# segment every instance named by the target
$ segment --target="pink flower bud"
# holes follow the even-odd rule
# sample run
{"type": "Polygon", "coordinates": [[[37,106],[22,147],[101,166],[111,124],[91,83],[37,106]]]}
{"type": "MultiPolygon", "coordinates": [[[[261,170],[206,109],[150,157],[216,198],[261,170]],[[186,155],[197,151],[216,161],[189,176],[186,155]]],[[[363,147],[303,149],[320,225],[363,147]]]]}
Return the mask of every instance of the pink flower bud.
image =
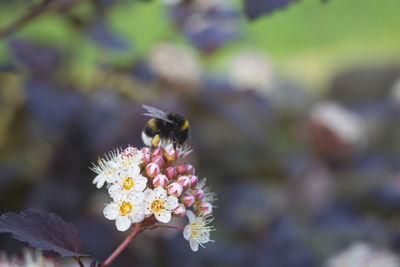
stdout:
{"type": "Polygon", "coordinates": [[[198,182],[198,177],[194,175],[190,175],[189,177],[191,181],[191,186],[193,187],[197,186],[198,182]]]}
{"type": "Polygon", "coordinates": [[[184,205],[183,204],[179,204],[177,208],[174,210],[174,214],[180,217],[182,217],[186,215],[186,209],[184,205]]]}
{"type": "Polygon", "coordinates": [[[156,147],[153,151],[153,157],[160,156],[162,157],[164,153],[163,149],[160,147],[156,147]]]}
{"type": "Polygon", "coordinates": [[[176,168],[174,167],[170,167],[166,168],[165,172],[166,176],[170,179],[174,179],[176,177],[177,173],[176,168]]]}
{"type": "Polygon", "coordinates": [[[155,163],[161,167],[164,165],[164,160],[162,156],[155,156],[152,158],[152,162],[155,163]]]}
{"type": "Polygon", "coordinates": [[[197,211],[200,215],[205,216],[212,214],[213,206],[208,202],[201,202],[197,209],[197,211]]]}
{"type": "Polygon", "coordinates": [[[186,172],[192,175],[194,175],[195,171],[195,169],[191,164],[187,164],[187,167],[186,172]]]}
{"type": "Polygon", "coordinates": [[[145,170],[148,176],[150,177],[154,177],[158,174],[160,173],[160,166],[158,164],[154,163],[150,163],[146,166],[145,170]]]}
{"type": "Polygon", "coordinates": [[[182,194],[183,189],[182,185],[176,182],[174,182],[169,185],[167,191],[168,189],[168,194],[171,195],[178,197],[182,194]]]}
{"type": "Polygon", "coordinates": [[[183,174],[185,173],[187,169],[187,165],[185,164],[181,164],[176,167],[177,171],[179,174],[183,174]]]}
{"type": "Polygon", "coordinates": [[[197,200],[201,200],[204,196],[204,191],[202,189],[198,188],[197,188],[193,190],[193,193],[196,199],[197,200]]]}
{"type": "Polygon", "coordinates": [[[178,178],[177,181],[177,182],[181,184],[185,190],[190,188],[191,186],[191,181],[189,177],[187,176],[182,176],[178,178]]]}
{"type": "Polygon", "coordinates": [[[191,207],[195,202],[195,197],[191,194],[189,192],[185,192],[182,197],[181,200],[183,204],[187,207],[191,207]]]}
{"type": "Polygon", "coordinates": [[[164,155],[167,159],[168,161],[172,161],[176,160],[176,151],[173,144],[172,143],[168,145],[165,148],[164,155]]]}
{"type": "Polygon", "coordinates": [[[149,163],[151,159],[151,157],[150,148],[146,147],[144,147],[144,149],[143,147],[141,151],[142,153],[142,158],[145,163],[149,163]]]}
{"type": "Polygon", "coordinates": [[[152,182],[154,186],[155,187],[159,186],[163,187],[167,185],[169,182],[168,178],[163,174],[159,174],[155,176],[152,182]]]}

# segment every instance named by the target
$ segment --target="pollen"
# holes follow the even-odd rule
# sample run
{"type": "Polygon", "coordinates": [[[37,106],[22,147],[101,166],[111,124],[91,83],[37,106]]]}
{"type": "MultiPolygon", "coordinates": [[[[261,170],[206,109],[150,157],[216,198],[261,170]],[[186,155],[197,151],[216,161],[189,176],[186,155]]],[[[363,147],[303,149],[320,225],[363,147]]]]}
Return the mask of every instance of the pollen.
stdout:
{"type": "Polygon", "coordinates": [[[158,134],[154,136],[152,140],[152,145],[156,147],[157,145],[158,147],[158,143],[159,144],[161,140],[159,135],[158,134]]]}
{"type": "Polygon", "coordinates": [[[155,200],[151,203],[150,207],[150,211],[151,209],[152,213],[157,213],[163,210],[164,208],[165,210],[165,202],[161,200],[155,200]]]}
{"type": "Polygon", "coordinates": [[[130,215],[133,211],[133,205],[131,203],[127,202],[123,202],[120,206],[120,212],[125,215],[130,215]]]}
{"type": "Polygon", "coordinates": [[[196,223],[192,223],[190,227],[191,232],[191,236],[195,237],[199,236],[200,232],[201,226],[200,226],[196,223]]]}
{"type": "Polygon", "coordinates": [[[133,179],[129,178],[125,178],[127,179],[124,179],[122,187],[127,190],[129,190],[133,188],[135,184],[133,179]]]}
{"type": "Polygon", "coordinates": [[[112,168],[113,169],[107,169],[109,170],[105,171],[105,175],[109,176],[113,174],[113,172],[114,174],[116,170],[112,168]]]}

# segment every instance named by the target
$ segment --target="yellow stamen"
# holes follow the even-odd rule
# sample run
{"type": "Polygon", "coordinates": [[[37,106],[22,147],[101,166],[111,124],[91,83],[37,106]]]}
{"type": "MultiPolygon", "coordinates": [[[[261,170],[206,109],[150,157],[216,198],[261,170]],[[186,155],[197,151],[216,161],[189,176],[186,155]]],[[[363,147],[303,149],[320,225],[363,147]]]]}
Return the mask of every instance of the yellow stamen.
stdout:
{"type": "Polygon", "coordinates": [[[157,213],[163,210],[164,208],[165,210],[165,202],[161,200],[155,200],[151,203],[150,207],[150,211],[151,209],[152,213],[157,213]]]}
{"type": "Polygon", "coordinates": [[[127,190],[129,190],[134,187],[135,184],[133,179],[129,178],[126,178],[123,182],[123,183],[122,187],[127,190]]]}
{"type": "Polygon", "coordinates": [[[127,202],[123,202],[120,206],[120,212],[125,215],[128,215],[132,213],[133,211],[133,205],[131,203],[127,202]]]}
{"type": "Polygon", "coordinates": [[[200,226],[196,223],[195,222],[191,224],[190,228],[191,232],[191,236],[196,237],[200,234],[200,226]]]}

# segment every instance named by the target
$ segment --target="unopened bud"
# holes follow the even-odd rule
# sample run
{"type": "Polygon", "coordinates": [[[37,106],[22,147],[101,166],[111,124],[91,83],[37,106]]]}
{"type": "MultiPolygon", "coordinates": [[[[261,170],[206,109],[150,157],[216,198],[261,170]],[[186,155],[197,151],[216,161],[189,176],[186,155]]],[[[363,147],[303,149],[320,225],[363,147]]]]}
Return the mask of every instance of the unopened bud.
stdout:
{"type": "Polygon", "coordinates": [[[181,164],[176,167],[177,171],[179,174],[183,174],[185,173],[187,169],[187,165],[185,164],[181,164]]]}
{"type": "Polygon", "coordinates": [[[181,200],[186,207],[191,207],[195,202],[195,197],[191,194],[189,192],[185,192],[182,197],[181,200]]]}
{"type": "Polygon", "coordinates": [[[162,157],[164,153],[163,149],[160,147],[156,147],[153,151],[152,155],[154,156],[152,157],[160,156],[162,157]]]}
{"type": "Polygon", "coordinates": [[[177,181],[177,182],[181,184],[185,190],[190,188],[191,186],[191,181],[189,177],[187,176],[182,176],[178,178],[177,181]]]}
{"type": "Polygon", "coordinates": [[[200,215],[205,216],[212,214],[213,206],[208,202],[201,202],[197,209],[197,211],[200,215]]]}
{"type": "Polygon", "coordinates": [[[177,208],[174,210],[174,214],[180,217],[182,217],[186,215],[186,209],[184,205],[183,204],[179,204],[177,208]]]}
{"type": "Polygon", "coordinates": [[[204,193],[205,194],[203,190],[199,188],[197,188],[193,190],[193,193],[196,199],[196,200],[200,200],[204,197],[204,193]]]}
{"type": "Polygon", "coordinates": [[[153,162],[160,166],[161,168],[164,164],[164,160],[162,156],[155,156],[152,158],[152,162],[153,162]]]}
{"type": "Polygon", "coordinates": [[[198,177],[194,175],[190,175],[189,177],[191,181],[191,186],[193,187],[197,186],[198,182],[198,177]]]}
{"type": "Polygon", "coordinates": [[[167,185],[169,182],[168,178],[163,174],[159,174],[155,176],[152,182],[154,186],[155,187],[159,186],[163,187],[167,185]]]}
{"type": "Polygon", "coordinates": [[[187,167],[186,172],[192,175],[194,175],[195,171],[195,169],[191,164],[187,164],[187,167]]]}
{"type": "Polygon", "coordinates": [[[177,172],[175,167],[169,167],[165,169],[165,173],[166,175],[169,179],[173,179],[177,176],[177,172]]]}
{"type": "Polygon", "coordinates": [[[151,161],[151,157],[150,148],[146,147],[144,147],[143,149],[142,147],[141,153],[142,151],[142,156],[143,162],[148,163],[151,161]]]}
{"type": "Polygon", "coordinates": [[[171,183],[168,187],[168,194],[171,195],[178,197],[182,194],[183,189],[182,185],[176,182],[171,183]]]}
{"type": "Polygon", "coordinates": [[[158,164],[154,163],[150,163],[146,166],[145,170],[148,176],[153,178],[154,177],[158,174],[160,173],[160,166],[158,164]]]}
{"type": "Polygon", "coordinates": [[[176,151],[173,144],[172,143],[166,146],[164,151],[164,155],[167,159],[168,161],[172,161],[176,160],[176,151]]]}

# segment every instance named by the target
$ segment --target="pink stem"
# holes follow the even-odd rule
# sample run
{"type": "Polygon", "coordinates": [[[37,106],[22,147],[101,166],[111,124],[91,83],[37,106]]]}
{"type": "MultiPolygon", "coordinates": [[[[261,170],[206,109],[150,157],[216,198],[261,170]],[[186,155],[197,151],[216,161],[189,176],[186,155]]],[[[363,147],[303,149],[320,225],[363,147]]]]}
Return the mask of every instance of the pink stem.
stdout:
{"type": "Polygon", "coordinates": [[[184,230],[184,227],[177,226],[163,225],[154,225],[155,227],[166,228],[181,230],[184,230]]]}
{"type": "Polygon", "coordinates": [[[105,267],[109,265],[127,246],[130,242],[135,236],[138,232],[140,230],[141,226],[140,224],[135,224],[135,226],[132,231],[132,232],[119,246],[106,260],[101,266],[101,267],[105,267]]]}

